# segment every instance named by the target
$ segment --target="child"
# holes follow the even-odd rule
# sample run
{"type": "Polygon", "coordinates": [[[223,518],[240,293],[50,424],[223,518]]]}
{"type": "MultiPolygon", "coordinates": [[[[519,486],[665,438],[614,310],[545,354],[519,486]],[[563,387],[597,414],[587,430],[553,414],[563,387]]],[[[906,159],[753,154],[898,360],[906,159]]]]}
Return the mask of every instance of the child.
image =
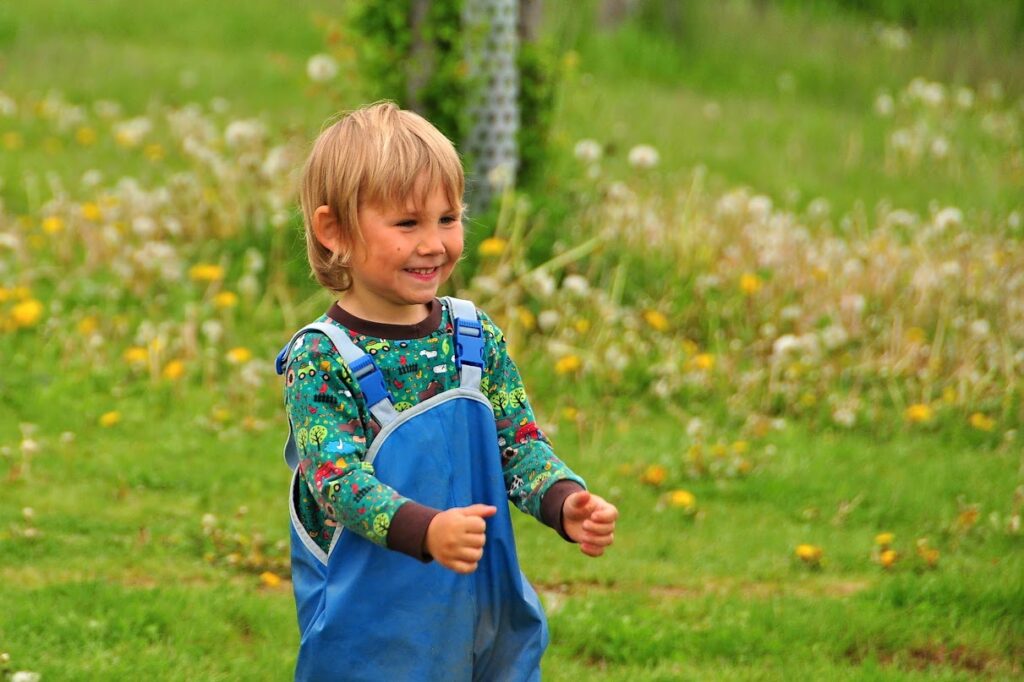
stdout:
{"type": "Polygon", "coordinates": [[[422,117],[384,102],[350,113],[320,134],[306,164],[301,191],[309,262],[317,280],[339,299],[324,316],[296,334],[278,358],[278,373],[286,373],[285,399],[291,430],[285,456],[294,472],[290,494],[293,580],[301,635],[296,680],[536,680],[547,639],[547,624],[537,597],[519,569],[507,501],[549,525],[589,556],[600,556],[612,540],[618,510],[603,499],[586,491],[582,480],[553,454],[550,444],[539,429],[501,331],[469,302],[435,297],[463,253],[462,199],[464,180],[459,159],[450,142],[422,117]]]}

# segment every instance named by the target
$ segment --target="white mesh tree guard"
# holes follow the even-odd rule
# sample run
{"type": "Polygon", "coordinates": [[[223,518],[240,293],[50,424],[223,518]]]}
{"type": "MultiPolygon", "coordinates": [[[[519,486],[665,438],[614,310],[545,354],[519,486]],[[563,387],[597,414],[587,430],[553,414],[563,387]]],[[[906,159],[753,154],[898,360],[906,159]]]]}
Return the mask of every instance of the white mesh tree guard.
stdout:
{"type": "Polygon", "coordinates": [[[501,191],[513,183],[518,165],[517,135],[519,126],[519,78],[517,66],[518,39],[517,34],[518,0],[463,0],[463,29],[465,37],[465,59],[471,84],[467,106],[469,122],[467,137],[462,143],[463,150],[473,161],[470,179],[470,199],[481,206],[486,205],[492,193],[501,191]]]}

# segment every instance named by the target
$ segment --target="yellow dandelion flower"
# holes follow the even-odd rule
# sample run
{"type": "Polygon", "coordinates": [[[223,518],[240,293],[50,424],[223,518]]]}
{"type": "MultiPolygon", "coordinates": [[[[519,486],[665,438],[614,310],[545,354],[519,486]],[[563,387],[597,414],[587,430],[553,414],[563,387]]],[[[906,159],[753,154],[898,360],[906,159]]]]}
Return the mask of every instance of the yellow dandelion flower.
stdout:
{"type": "Polygon", "coordinates": [[[942,399],[944,403],[949,404],[955,404],[958,399],[958,393],[956,389],[951,386],[947,386],[943,391],[942,395],[942,399]]]}
{"type": "Polygon", "coordinates": [[[76,129],[75,138],[77,143],[83,146],[92,146],[97,140],[97,132],[92,128],[87,126],[83,126],[76,129]]]}
{"type": "Polygon", "coordinates": [[[250,350],[244,347],[236,347],[227,352],[226,356],[229,362],[237,365],[242,364],[248,361],[252,358],[252,354],[250,350]]]}
{"type": "Polygon", "coordinates": [[[115,410],[107,412],[100,416],[99,423],[102,427],[108,428],[113,426],[120,422],[121,418],[120,412],[115,410]]]}
{"type": "Polygon", "coordinates": [[[272,572],[266,571],[260,574],[260,580],[262,585],[271,589],[279,587],[283,582],[282,578],[274,573],[272,572]]]}
{"type": "Polygon", "coordinates": [[[7,301],[11,295],[11,291],[6,288],[0,285],[0,303],[7,301]]]}
{"type": "Polygon", "coordinates": [[[894,534],[890,532],[883,532],[876,535],[874,543],[882,547],[888,547],[893,543],[894,539],[894,534]]]}
{"type": "Polygon", "coordinates": [[[115,140],[118,145],[124,148],[133,148],[138,145],[138,137],[127,130],[118,130],[115,135],[115,140]]]}
{"type": "Polygon", "coordinates": [[[823,556],[823,551],[821,547],[810,544],[799,544],[795,550],[795,554],[798,558],[806,563],[814,565],[819,564],[823,556]]]}
{"type": "Polygon", "coordinates": [[[568,355],[556,361],[555,370],[557,374],[562,375],[577,372],[582,368],[582,359],[575,355],[568,355]]]}
{"type": "Polygon", "coordinates": [[[717,443],[711,447],[711,451],[712,455],[716,457],[721,458],[725,457],[729,453],[725,445],[721,443],[717,443]]]}
{"type": "Polygon", "coordinates": [[[537,325],[537,321],[535,315],[529,309],[519,305],[516,309],[516,315],[521,325],[528,331],[535,329],[537,325]]]}
{"type": "Polygon", "coordinates": [[[879,556],[879,562],[883,568],[888,569],[892,567],[897,561],[899,557],[897,551],[890,549],[885,549],[879,556]]]}
{"type": "Polygon", "coordinates": [[[576,320],[573,325],[575,330],[580,334],[585,334],[591,329],[591,324],[589,320],[583,319],[582,318],[576,320]]]}
{"type": "Polygon", "coordinates": [[[11,131],[4,134],[2,138],[3,146],[8,150],[16,150],[21,148],[23,144],[23,139],[19,133],[11,131]]]}
{"type": "Polygon", "coordinates": [[[86,202],[81,207],[81,214],[86,220],[94,222],[99,221],[102,217],[102,212],[99,206],[93,202],[86,202]]]}
{"type": "Polygon", "coordinates": [[[162,160],[166,154],[161,144],[157,143],[148,144],[144,149],[144,155],[151,161],[156,162],[162,160]]]}
{"type": "Polygon", "coordinates": [[[149,353],[145,347],[132,346],[125,350],[122,356],[125,362],[134,365],[139,365],[148,363],[149,353]]]}
{"type": "Polygon", "coordinates": [[[708,353],[700,353],[693,357],[691,361],[691,365],[692,367],[702,371],[709,371],[713,369],[715,364],[715,355],[708,353]]]}
{"type": "Polygon", "coordinates": [[[172,360],[165,365],[162,371],[163,378],[173,381],[180,379],[184,374],[185,370],[184,363],[179,360],[172,360]]]}
{"type": "Polygon", "coordinates": [[[16,286],[12,291],[12,296],[17,300],[22,301],[26,301],[32,299],[32,293],[30,288],[25,286],[16,286]]]}
{"type": "Polygon", "coordinates": [[[10,318],[15,328],[20,328],[31,327],[37,324],[41,319],[43,312],[43,305],[38,300],[32,299],[28,299],[16,304],[10,311],[10,318]]]}
{"type": "Polygon", "coordinates": [[[680,489],[672,491],[669,495],[669,504],[673,507],[689,510],[694,508],[696,504],[696,497],[689,491],[680,489]]]}
{"type": "Polygon", "coordinates": [[[924,343],[926,339],[925,331],[919,327],[910,327],[905,334],[905,338],[907,342],[914,345],[918,345],[924,343]]]}
{"type": "Polygon", "coordinates": [[[656,486],[661,486],[667,478],[667,471],[665,467],[659,464],[652,464],[645,469],[641,476],[641,482],[648,485],[656,486]]]}
{"type": "Polygon", "coordinates": [[[571,406],[569,406],[562,409],[561,414],[563,418],[568,421],[575,421],[579,414],[578,409],[571,406]]]}
{"type": "Polygon", "coordinates": [[[59,216],[47,216],[42,223],[42,230],[48,234],[56,234],[64,229],[64,222],[59,216]]]}
{"type": "Polygon", "coordinates": [[[213,410],[212,415],[213,420],[219,423],[224,423],[228,421],[231,417],[231,411],[227,409],[222,407],[218,407],[213,410]]]}
{"type": "Polygon", "coordinates": [[[90,315],[83,318],[79,321],[76,327],[78,334],[84,336],[90,335],[98,329],[98,321],[95,316],[90,315]]]}
{"type": "Polygon", "coordinates": [[[651,328],[659,332],[666,332],[669,328],[669,320],[664,314],[656,310],[648,310],[643,313],[644,319],[651,328]]]}
{"type": "Polygon", "coordinates": [[[686,354],[691,356],[695,354],[699,351],[699,347],[697,343],[689,339],[683,339],[682,344],[683,349],[686,354]]]}
{"type": "Polygon", "coordinates": [[[732,443],[732,451],[736,454],[741,455],[746,453],[749,449],[749,443],[744,440],[740,440],[732,443]]]}
{"type": "Polygon", "coordinates": [[[484,257],[495,257],[501,255],[505,250],[507,246],[507,241],[499,237],[491,237],[482,241],[478,250],[479,254],[484,257]]]}
{"type": "Polygon", "coordinates": [[[974,429],[987,432],[991,432],[995,427],[996,423],[994,419],[978,412],[977,412],[970,415],[969,422],[974,429]]]}
{"type": "Polygon", "coordinates": [[[200,263],[190,267],[189,274],[190,279],[200,282],[214,282],[223,279],[224,275],[224,269],[218,264],[200,263]]]}
{"type": "Polygon", "coordinates": [[[908,406],[904,414],[905,419],[911,423],[925,423],[931,421],[934,415],[932,408],[928,404],[919,403],[908,406]]]}
{"type": "Polygon", "coordinates": [[[228,291],[222,291],[215,296],[213,300],[215,306],[222,309],[231,308],[236,306],[238,302],[238,297],[234,292],[228,291]]]}
{"type": "Polygon", "coordinates": [[[763,286],[762,280],[755,274],[751,273],[744,273],[740,278],[740,282],[739,283],[741,291],[747,296],[751,296],[757,293],[763,286]]]}

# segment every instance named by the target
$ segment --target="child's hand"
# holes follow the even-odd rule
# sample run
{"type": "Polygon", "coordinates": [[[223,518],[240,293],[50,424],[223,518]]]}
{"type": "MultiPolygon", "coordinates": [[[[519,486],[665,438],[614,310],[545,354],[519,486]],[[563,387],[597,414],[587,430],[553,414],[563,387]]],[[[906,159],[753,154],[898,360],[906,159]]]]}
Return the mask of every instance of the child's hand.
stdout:
{"type": "Polygon", "coordinates": [[[486,523],[484,519],[493,516],[497,511],[497,507],[481,504],[449,509],[436,515],[428,526],[424,543],[426,551],[440,564],[458,573],[466,574],[474,572],[482,555],[485,542],[486,523]]]}
{"type": "Polygon", "coordinates": [[[615,524],[618,514],[617,508],[602,498],[587,491],[581,491],[569,495],[563,503],[562,516],[563,529],[568,536],[580,545],[580,549],[583,553],[593,557],[601,556],[606,548],[613,543],[615,524]]]}

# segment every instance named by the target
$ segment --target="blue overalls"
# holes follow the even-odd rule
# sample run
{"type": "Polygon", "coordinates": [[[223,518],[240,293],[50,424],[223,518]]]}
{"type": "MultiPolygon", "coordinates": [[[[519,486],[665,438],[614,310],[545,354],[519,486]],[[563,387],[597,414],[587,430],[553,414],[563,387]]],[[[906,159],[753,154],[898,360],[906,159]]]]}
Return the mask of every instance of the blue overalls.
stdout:
{"type": "Polygon", "coordinates": [[[327,554],[308,537],[295,510],[296,486],[303,484],[297,469],[298,455],[291,433],[285,449],[286,460],[294,472],[290,490],[292,575],[301,639],[295,676],[300,681],[363,680],[376,682],[409,681],[539,681],[539,662],[548,642],[547,623],[537,596],[519,568],[491,403],[479,390],[484,361],[484,336],[472,302],[445,298],[454,323],[455,359],[462,384],[399,413],[394,409],[381,372],[341,329],[331,324],[312,324],[299,331],[278,357],[277,368],[281,374],[295,340],[312,331],[327,335],[348,365],[381,429],[365,455],[378,479],[412,500],[441,510],[479,503],[497,506],[497,514],[487,520],[486,546],[476,572],[462,576],[434,562],[425,563],[376,545],[353,532],[338,527],[327,554]]]}

